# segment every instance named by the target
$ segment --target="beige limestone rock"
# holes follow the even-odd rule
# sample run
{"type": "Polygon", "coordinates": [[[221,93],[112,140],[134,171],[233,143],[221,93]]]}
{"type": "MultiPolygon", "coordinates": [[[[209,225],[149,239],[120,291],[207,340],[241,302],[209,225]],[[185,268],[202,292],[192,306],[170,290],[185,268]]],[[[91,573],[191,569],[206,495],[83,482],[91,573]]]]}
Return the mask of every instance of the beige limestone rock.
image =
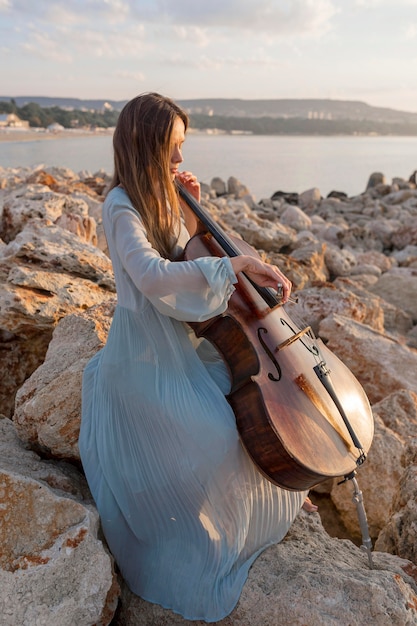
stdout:
{"type": "MultiPolygon", "coordinates": [[[[344,624],[351,626],[362,626],[367,623],[376,626],[414,626],[417,621],[417,587],[414,579],[417,569],[408,561],[384,553],[374,553],[373,558],[375,568],[370,571],[366,555],[361,550],[348,540],[331,539],[323,529],[318,513],[310,515],[302,511],[284,541],[265,550],[253,565],[237,606],[229,616],[217,622],[218,626],[304,626],[308,625],[337,626],[344,624]]],[[[120,609],[113,626],[182,626],[186,624],[204,626],[205,622],[199,620],[191,622],[159,606],[145,602],[123,587],[120,609]]]]}
{"type": "Polygon", "coordinates": [[[330,274],[330,276],[334,278],[338,276],[348,276],[357,263],[355,255],[350,250],[344,249],[340,249],[332,245],[328,245],[325,252],[325,262],[330,274]]]}
{"type": "Polygon", "coordinates": [[[341,315],[333,313],[321,321],[319,328],[319,335],[327,344],[328,348],[338,356],[354,374],[365,389],[371,404],[378,402],[391,393],[402,389],[417,392],[417,352],[407,347],[395,339],[341,315]]]}
{"type": "Polygon", "coordinates": [[[244,196],[250,195],[250,191],[247,186],[235,177],[232,176],[228,178],[227,185],[227,192],[233,195],[237,198],[240,198],[244,196]]]}
{"type": "Polygon", "coordinates": [[[17,390],[24,382],[43,362],[52,333],[50,332],[34,332],[24,337],[20,337],[2,328],[0,332],[0,413],[11,418],[13,413],[15,396],[17,390]]]}
{"type": "Polygon", "coordinates": [[[78,440],[81,412],[81,386],[83,369],[90,358],[104,345],[108,332],[114,308],[114,302],[87,309],[86,313],[69,315],[62,319],[55,330],[43,363],[23,384],[16,395],[15,410],[13,418],[19,437],[33,448],[56,458],[79,460],[78,440]]]}
{"type": "Polygon", "coordinates": [[[321,244],[317,245],[313,244],[299,249],[293,250],[290,255],[271,252],[265,255],[265,259],[269,262],[278,266],[280,269],[291,281],[293,285],[293,291],[297,291],[311,286],[317,283],[322,283],[328,280],[328,272],[324,262],[324,250],[321,244]]]}
{"type": "Polygon", "coordinates": [[[290,258],[295,260],[305,268],[307,276],[302,285],[297,281],[295,284],[300,289],[316,282],[327,282],[329,275],[324,259],[324,253],[325,247],[321,244],[314,244],[304,246],[291,251],[290,258]]]}
{"type": "Polygon", "coordinates": [[[98,516],[88,497],[88,491],[82,476],[72,466],[43,461],[32,452],[25,449],[17,437],[11,421],[4,417],[0,422],[0,543],[2,547],[0,557],[0,601],[2,626],[53,624],[61,626],[107,626],[115,613],[119,591],[111,557],[98,537],[98,516]]]}
{"type": "Polygon", "coordinates": [[[4,271],[14,263],[27,264],[33,264],[44,270],[70,274],[83,277],[100,286],[114,291],[114,285],[111,262],[108,257],[95,247],[84,242],[67,230],[53,224],[46,224],[41,220],[35,218],[29,222],[23,230],[5,247],[1,248],[0,271],[4,271]]]}
{"type": "Polygon", "coordinates": [[[350,273],[351,276],[363,275],[368,276],[374,276],[377,280],[381,276],[381,272],[380,268],[374,265],[368,264],[356,264],[352,269],[350,273]]]}
{"type": "Polygon", "coordinates": [[[111,263],[108,257],[94,246],[81,239],[77,234],[35,217],[28,222],[12,241],[0,247],[0,353],[2,357],[0,361],[0,409],[6,416],[11,416],[15,393],[24,381],[42,362],[55,325],[65,315],[85,309],[114,297],[114,282],[111,263]]]}
{"type": "MultiPolygon", "coordinates": [[[[406,334],[413,326],[412,316],[396,306],[371,291],[372,286],[376,284],[379,278],[373,277],[372,281],[368,275],[368,280],[364,280],[364,276],[352,276],[348,277],[339,277],[333,281],[334,287],[343,289],[354,292],[363,302],[372,303],[379,316],[382,314],[383,324],[383,329],[379,328],[382,332],[384,330],[389,333],[393,333],[401,336],[406,334]]],[[[373,324],[369,324],[377,329],[373,324]]]]}
{"type": "Polygon", "coordinates": [[[379,402],[373,405],[373,409],[380,417],[386,426],[400,437],[405,444],[417,437],[417,393],[406,389],[402,389],[398,391],[388,395],[379,402]]]}
{"type": "MultiPolygon", "coordinates": [[[[385,426],[380,417],[374,412],[374,435],[372,444],[364,464],[358,468],[356,478],[363,496],[370,536],[374,541],[392,516],[392,507],[394,499],[398,492],[400,482],[404,469],[402,462],[402,457],[404,450],[404,443],[398,435],[385,426]]],[[[356,508],[352,503],[354,484],[349,480],[341,485],[334,483],[331,492],[331,498],[345,526],[352,537],[359,541],[361,537],[361,531],[356,508]]]]}
{"type": "Polygon", "coordinates": [[[316,286],[306,287],[298,293],[298,303],[294,306],[288,306],[289,314],[293,313],[308,323],[316,334],[318,333],[319,325],[322,320],[332,313],[342,315],[371,327],[380,332],[384,331],[384,317],[378,298],[367,293],[358,295],[343,287],[337,288],[331,283],[327,282],[316,286]]]}
{"type": "Polygon", "coordinates": [[[378,295],[390,303],[410,314],[414,322],[417,323],[417,269],[409,267],[398,267],[385,272],[375,284],[369,290],[378,295]]]}
{"type": "Polygon", "coordinates": [[[397,249],[401,250],[408,246],[415,246],[417,243],[417,226],[415,218],[411,218],[408,224],[403,225],[402,227],[396,230],[392,237],[392,243],[397,249]]]}
{"type": "Polygon", "coordinates": [[[77,235],[78,237],[95,246],[97,245],[98,241],[96,223],[90,216],[82,217],[72,213],[62,215],[56,220],[55,224],[77,235]]]}
{"type": "Polygon", "coordinates": [[[401,478],[389,519],[379,535],[375,545],[377,549],[392,553],[416,563],[417,559],[417,438],[408,447],[405,453],[404,458],[405,470],[401,478]]]}
{"type": "Polygon", "coordinates": [[[293,229],[298,232],[304,230],[311,228],[311,218],[302,211],[299,207],[291,205],[287,205],[282,213],[280,217],[280,222],[285,225],[293,229]]]}
{"type": "Polygon", "coordinates": [[[47,187],[43,185],[30,185],[22,189],[20,188],[13,190],[3,201],[2,217],[0,235],[4,241],[11,242],[29,221],[35,219],[42,220],[45,224],[54,223],[66,216],[77,216],[85,220],[89,220],[87,203],[81,198],[74,198],[68,195],[53,192],[47,187]]]}
{"type": "Polygon", "coordinates": [[[216,195],[219,196],[225,195],[227,192],[227,187],[225,182],[222,178],[218,177],[215,177],[211,180],[210,187],[213,191],[214,190],[216,195]]]}
{"type": "Polygon", "coordinates": [[[103,301],[114,297],[113,292],[107,292],[89,280],[61,273],[40,270],[30,266],[14,266],[9,273],[7,282],[3,285],[0,295],[0,327],[19,336],[26,337],[40,331],[50,331],[62,317],[76,311],[83,310],[103,301]]]}
{"type": "Polygon", "coordinates": [[[308,209],[315,206],[319,203],[322,198],[320,190],[316,187],[307,190],[299,194],[300,207],[304,209],[308,209]]]}
{"type": "Polygon", "coordinates": [[[370,220],[366,226],[365,231],[368,238],[377,239],[383,249],[389,249],[393,244],[393,237],[402,226],[399,220],[378,217],[377,219],[370,220]]]}
{"type": "Polygon", "coordinates": [[[393,251],[392,257],[399,266],[408,267],[417,267],[417,245],[408,245],[398,251],[393,251]]]}
{"type": "Polygon", "coordinates": [[[213,200],[213,204],[217,207],[220,216],[227,228],[232,229],[242,237],[246,242],[257,250],[273,251],[278,252],[282,247],[291,245],[295,241],[296,235],[296,231],[276,221],[272,221],[258,215],[257,211],[252,211],[247,203],[244,199],[230,199],[226,202],[223,198],[213,200]]]}
{"type": "Polygon", "coordinates": [[[376,544],[377,549],[393,553],[417,563],[417,407],[417,394],[406,390],[402,390],[392,394],[374,406],[384,423],[400,437],[404,444],[404,449],[401,461],[403,469],[395,494],[386,524],[379,534],[376,544]]]}
{"type": "Polygon", "coordinates": [[[357,256],[358,263],[363,264],[370,264],[376,266],[383,272],[390,270],[392,266],[396,264],[394,260],[390,257],[388,257],[381,252],[375,250],[367,251],[359,254],[357,256]]]}

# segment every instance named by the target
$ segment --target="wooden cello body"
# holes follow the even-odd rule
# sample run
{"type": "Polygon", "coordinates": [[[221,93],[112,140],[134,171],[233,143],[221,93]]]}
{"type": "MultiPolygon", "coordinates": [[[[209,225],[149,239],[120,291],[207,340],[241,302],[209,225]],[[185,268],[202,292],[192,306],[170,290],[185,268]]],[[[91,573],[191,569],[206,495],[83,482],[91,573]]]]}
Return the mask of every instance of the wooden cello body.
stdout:
{"type": "MultiPolygon", "coordinates": [[[[363,463],[372,442],[374,429],[372,412],[365,392],[350,370],[319,340],[314,339],[309,328],[296,323],[289,315],[277,296],[268,289],[258,288],[244,275],[239,275],[236,289],[224,314],[204,322],[191,324],[196,335],[205,337],[219,350],[230,371],[231,389],[228,400],[234,412],[239,433],[245,448],[261,472],[273,483],[290,490],[306,490],[330,478],[347,476],[363,463]]],[[[193,259],[205,256],[220,256],[240,254],[258,254],[255,250],[240,240],[229,237],[214,224],[209,216],[200,213],[196,216],[204,220],[207,230],[191,239],[185,248],[184,259],[193,259]]],[[[195,212],[204,210],[180,187],[180,195],[195,212]]]]}

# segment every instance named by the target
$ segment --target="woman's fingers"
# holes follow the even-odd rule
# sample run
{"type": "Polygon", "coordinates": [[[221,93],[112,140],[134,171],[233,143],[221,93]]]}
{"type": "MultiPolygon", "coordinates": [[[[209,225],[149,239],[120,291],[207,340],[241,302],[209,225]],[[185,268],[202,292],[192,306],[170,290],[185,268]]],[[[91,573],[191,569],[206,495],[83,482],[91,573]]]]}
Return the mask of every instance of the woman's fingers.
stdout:
{"type": "Polygon", "coordinates": [[[244,260],[242,259],[243,266],[241,270],[247,274],[254,282],[263,287],[268,287],[272,288],[279,293],[280,299],[285,303],[291,295],[292,283],[277,267],[264,262],[259,258],[247,256],[244,260]]]}
{"type": "Polygon", "coordinates": [[[197,178],[193,173],[188,171],[178,172],[176,176],[177,179],[199,202],[200,198],[200,184],[197,178]]]}

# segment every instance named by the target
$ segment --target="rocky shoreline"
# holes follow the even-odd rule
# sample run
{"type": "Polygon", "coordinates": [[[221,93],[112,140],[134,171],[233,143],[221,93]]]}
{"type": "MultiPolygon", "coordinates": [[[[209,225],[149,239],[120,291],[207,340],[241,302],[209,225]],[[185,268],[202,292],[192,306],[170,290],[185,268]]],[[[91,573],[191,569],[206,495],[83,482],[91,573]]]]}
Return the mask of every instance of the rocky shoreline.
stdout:
{"type": "MultiPolygon", "coordinates": [[[[283,543],[268,548],[255,562],[237,607],[220,626],[334,624],[417,625],[417,190],[415,176],[389,181],[375,172],[363,193],[351,198],[337,192],[324,199],[317,188],[293,195],[282,191],[256,202],[249,189],[235,178],[216,178],[203,186],[203,204],[229,233],[242,237],[266,259],[279,265],[293,282],[298,301],[292,308],[356,375],[370,399],[376,433],[367,459],[358,472],[374,548],[372,570],[360,545],[361,535],[350,482],[340,485],[335,478],[319,485],[311,497],[320,503],[319,514],[301,512],[283,543]]],[[[133,596],[120,578],[100,532],[99,519],[80,467],[78,445],[81,375],[86,362],[105,343],[115,303],[114,279],[101,224],[101,206],[110,176],[106,173],[74,172],[63,167],[0,168],[0,414],[0,537],[3,548],[0,559],[0,603],[4,625],[53,623],[62,626],[102,626],[177,625],[191,622],[133,596]]]]}

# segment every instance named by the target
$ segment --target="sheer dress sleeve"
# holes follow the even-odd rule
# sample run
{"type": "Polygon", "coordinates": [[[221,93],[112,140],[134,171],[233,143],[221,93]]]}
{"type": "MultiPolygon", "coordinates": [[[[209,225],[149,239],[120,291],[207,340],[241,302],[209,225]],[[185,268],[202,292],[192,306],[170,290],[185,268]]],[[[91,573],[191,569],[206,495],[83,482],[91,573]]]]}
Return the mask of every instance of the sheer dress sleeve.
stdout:
{"type": "MultiPolygon", "coordinates": [[[[224,312],[237,281],[229,257],[205,257],[188,261],[171,261],[163,258],[152,246],[147,238],[145,229],[140,217],[130,204],[125,193],[126,203],[119,199],[107,208],[107,218],[103,215],[107,232],[110,227],[109,247],[114,266],[116,254],[123,268],[135,286],[157,309],[160,313],[182,321],[203,321],[224,312]]],[[[117,273],[115,269],[117,284],[117,273]]]]}

